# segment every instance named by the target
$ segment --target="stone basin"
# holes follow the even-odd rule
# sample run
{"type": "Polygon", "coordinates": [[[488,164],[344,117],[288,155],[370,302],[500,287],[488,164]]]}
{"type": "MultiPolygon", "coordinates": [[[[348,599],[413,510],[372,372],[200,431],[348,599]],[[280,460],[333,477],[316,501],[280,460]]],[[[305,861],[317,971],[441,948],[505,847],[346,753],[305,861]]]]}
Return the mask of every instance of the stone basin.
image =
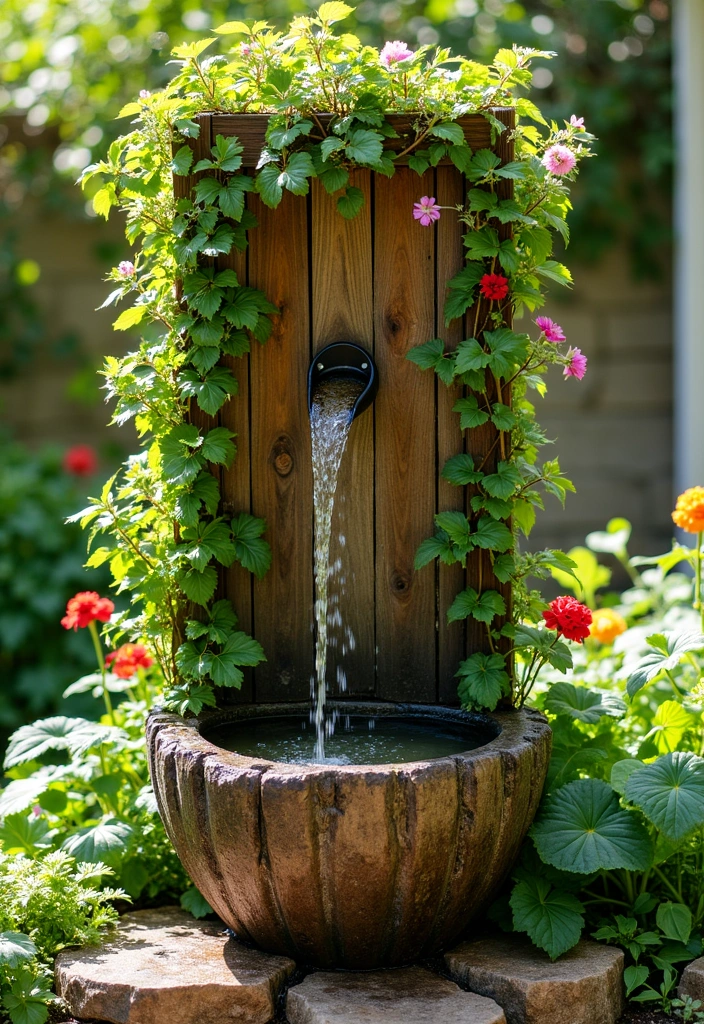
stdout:
{"type": "Polygon", "coordinates": [[[187,872],[220,917],[243,940],[310,965],[362,969],[397,966],[436,954],[457,939],[487,906],[513,864],[539,802],[550,756],[551,732],[545,720],[538,712],[510,710],[482,715],[436,706],[347,701],[327,706],[347,714],[412,718],[466,725],[486,738],[484,745],[460,754],[407,763],[375,765],[290,764],[243,756],[215,746],[201,732],[237,720],[287,715],[308,716],[309,704],[243,705],[189,719],[156,711],[149,717],[147,736],[152,781],[164,826],[187,872]]]}

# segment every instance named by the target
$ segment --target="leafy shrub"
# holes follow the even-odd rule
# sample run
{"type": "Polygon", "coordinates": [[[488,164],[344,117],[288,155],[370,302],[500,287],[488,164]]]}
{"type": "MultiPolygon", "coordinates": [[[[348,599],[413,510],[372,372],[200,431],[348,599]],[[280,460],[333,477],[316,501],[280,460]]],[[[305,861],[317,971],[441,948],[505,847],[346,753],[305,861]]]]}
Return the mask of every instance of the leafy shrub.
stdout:
{"type": "Polygon", "coordinates": [[[85,542],[77,525],[64,525],[65,518],[83,503],[85,480],[64,469],[61,452],[53,448],[34,453],[5,437],[0,437],[0,674],[4,682],[0,692],[0,728],[11,729],[30,718],[54,710],[65,687],[92,664],[93,651],[86,637],[65,634],[58,623],[68,592],[84,587],[88,578],[94,586],[106,585],[105,570],[92,571],[90,578],[84,569],[85,542]]]}

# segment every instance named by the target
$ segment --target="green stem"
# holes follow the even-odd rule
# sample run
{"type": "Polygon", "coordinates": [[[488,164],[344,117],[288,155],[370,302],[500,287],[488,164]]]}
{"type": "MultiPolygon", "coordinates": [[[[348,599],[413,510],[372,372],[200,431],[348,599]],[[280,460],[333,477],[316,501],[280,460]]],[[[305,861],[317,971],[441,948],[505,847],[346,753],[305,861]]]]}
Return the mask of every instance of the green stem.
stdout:
{"type": "Polygon", "coordinates": [[[89,623],[89,629],[93,642],[101,674],[102,682],[102,692],[107,714],[112,725],[115,725],[114,713],[110,696],[106,683],[106,670],[105,661],[95,621],[94,620],[89,623]]]}
{"type": "Polygon", "coordinates": [[[654,865],[653,870],[663,884],[675,898],[677,902],[682,902],[680,892],[673,886],[659,867],[655,866],[654,865]]]}

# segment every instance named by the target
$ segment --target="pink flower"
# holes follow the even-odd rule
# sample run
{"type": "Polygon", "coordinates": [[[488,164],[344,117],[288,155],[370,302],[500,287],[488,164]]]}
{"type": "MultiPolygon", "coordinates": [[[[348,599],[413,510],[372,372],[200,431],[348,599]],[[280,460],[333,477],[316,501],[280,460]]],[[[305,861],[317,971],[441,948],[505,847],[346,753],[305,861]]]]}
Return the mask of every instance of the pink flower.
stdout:
{"type": "Polygon", "coordinates": [[[405,42],[397,40],[395,41],[388,41],[384,46],[380,53],[380,59],[387,69],[391,69],[393,65],[406,60],[413,56],[413,51],[410,50],[405,42]]]}
{"type": "Polygon", "coordinates": [[[140,98],[144,99],[149,98],[151,94],[149,90],[143,89],[141,89],[139,94],[140,98]]]}
{"type": "Polygon", "coordinates": [[[584,118],[577,118],[577,116],[573,114],[570,119],[570,124],[572,127],[583,128],[584,126],[584,118]]]}
{"type": "Polygon", "coordinates": [[[561,327],[549,318],[540,316],[536,318],[535,323],[544,335],[546,340],[550,342],[557,343],[564,342],[566,338],[561,327]]]}
{"type": "Polygon", "coordinates": [[[579,348],[570,348],[567,353],[567,358],[571,361],[565,366],[563,375],[566,377],[572,376],[581,380],[585,375],[587,367],[587,357],[582,354],[579,348]]]}
{"type": "Polygon", "coordinates": [[[414,204],[413,215],[416,220],[419,220],[422,226],[429,226],[435,221],[439,220],[441,215],[440,211],[441,207],[436,204],[435,197],[426,197],[421,197],[420,201],[414,204]]]}
{"type": "Polygon", "coordinates": [[[118,272],[120,276],[126,279],[133,277],[135,273],[135,265],[130,261],[121,261],[118,265],[118,272]]]}
{"type": "Polygon", "coordinates": [[[566,174],[573,169],[576,163],[576,157],[574,153],[565,146],[556,143],[547,150],[542,160],[543,165],[552,173],[556,175],[561,176],[566,174]]]}
{"type": "Polygon", "coordinates": [[[247,57],[251,55],[252,51],[251,46],[243,42],[240,46],[240,52],[243,57],[247,57]]]}

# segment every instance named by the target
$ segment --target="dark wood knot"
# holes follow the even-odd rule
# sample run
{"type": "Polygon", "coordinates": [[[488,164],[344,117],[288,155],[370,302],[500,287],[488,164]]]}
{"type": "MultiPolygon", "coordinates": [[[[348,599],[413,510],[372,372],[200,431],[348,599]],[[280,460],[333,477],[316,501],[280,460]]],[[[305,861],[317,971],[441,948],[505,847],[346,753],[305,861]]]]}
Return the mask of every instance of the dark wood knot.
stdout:
{"type": "Polygon", "coordinates": [[[406,595],[410,592],[411,584],[411,579],[409,574],[397,570],[392,573],[391,580],[391,587],[394,594],[399,597],[402,597],[406,595]]]}
{"type": "Polygon", "coordinates": [[[291,450],[292,446],[290,437],[285,436],[279,436],[271,449],[270,460],[277,474],[282,477],[288,476],[294,468],[294,461],[293,454],[291,450]]]}

